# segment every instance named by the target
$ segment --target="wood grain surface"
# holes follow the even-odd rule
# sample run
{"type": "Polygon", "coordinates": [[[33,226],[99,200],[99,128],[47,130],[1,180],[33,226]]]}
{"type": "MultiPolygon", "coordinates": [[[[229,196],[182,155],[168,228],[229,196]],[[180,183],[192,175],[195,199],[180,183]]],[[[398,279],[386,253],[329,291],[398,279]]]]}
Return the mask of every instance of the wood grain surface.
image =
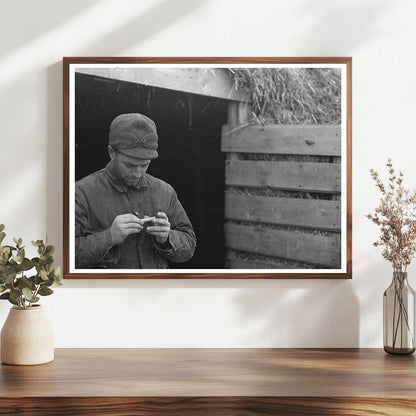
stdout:
{"type": "Polygon", "coordinates": [[[225,218],[235,220],[284,225],[290,225],[309,228],[315,228],[323,230],[339,231],[341,227],[341,201],[276,197],[250,195],[231,193],[226,193],[225,198],[225,218]]]}
{"type": "Polygon", "coordinates": [[[416,412],[416,403],[414,399],[408,398],[374,398],[338,397],[330,398],[324,397],[301,397],[291,398],[269,397],[135,397],[61,397],[57,398],[43,397],[36,398],[32,397],[22,398],[17,404],[15,399],[6,399],[0,398],[0,415],[37,416],[72,416],[76,415],[89,416],[225,416],[257,416],[261,415],[280,416],[410,416],[414,416],[416,412]]]}
{"type": "Polygon", "coordinates": [[[341,126],[289,125],[268,125],[262,126],[250,125],[243,128],[230,128],[225,125],[223,129],[221,151],[226,152],[276,154],[341,156],[341,126]]]}
{"type": "Polygon", "coordinates": [[[282,190],[287,190],[307,192],[321,192],[338,193],[341,189],[341,168],[339,164],[320,163],[308,162],[282,162],[227,160],[225,170],[225,183],[230,186],[255,187],[270,187],[282,190]]]}
{"type": "Polygon", "coordinates": [[[111,79],[115,79],[127,82],[154,87],[171,89],[194,94],[201,94],[224,99],[247,102],[251,101],[250,95],[245,91],[241,91],[236,89],[231,78],[227,76],[227,72],[221,69],[212,69],[208,72],[203,68],[180,68],[164,67],[160,66],[156,69],[143,67],[138,71],[135,67],[125,67],[99,68],[95,67],[85,68],[77,68],[75,72],[111,79]]]}
{"type": "Polygon", "coordinates": [[[270,229],[256,226],[239,224],[229,222],[224,225],[225,233],[225,243],[228,248],[239,251],[253,253],[298,261],[302,261],[334,268],[339,268],[341,263],[340,246],[341,242],[339,234],[322,235],[310,233],[303,234],[301,239],[297,231],[290,231],[270,229]]]}
{"type": "Polygon", "coordinates": [[[416,365],[414,356],[389,356],[379,349],[57,349],[55,361],[41,366],[14,366],[2,365],[0,369],[0,414],[33,415],[215,415],[364,415],[416,415],[416,365]]]}

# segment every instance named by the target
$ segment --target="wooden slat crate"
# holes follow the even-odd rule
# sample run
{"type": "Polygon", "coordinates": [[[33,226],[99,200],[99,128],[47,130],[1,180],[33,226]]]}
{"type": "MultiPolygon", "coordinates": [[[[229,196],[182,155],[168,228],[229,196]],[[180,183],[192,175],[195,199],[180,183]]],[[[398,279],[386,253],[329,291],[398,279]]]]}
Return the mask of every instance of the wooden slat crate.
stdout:
{"type": "Polygon", "coordinates": [[[334,201],[277,197],[226,193],[225,198],[225,218],[234,220],[261,223],[287,225],[318,229],[334,231],[340,231],[341,217],[341,206],[340,201],[334,201]]]}
{"type": "Polygon", "coordinates": [[[224,125],[222,139],[222,151],[227,153],[225,172],[225,245],[227,249],[227,267],[247,269],[266,269],[275,268],[279,261],[284,265],[280,268],[296,268],[296,262],[316,268],[340,268],[341,264],[341,149],[341,126],[272,126],[238,126],[232,129],[224,125]]]}
{"type": "Polygon", "coordinates": [[[264,255],[290,259],[299,261],[319,264],[329,266],[339,267],[340,235],[335,232],[329,236],[309,234],[311,233],[304,234],[297,231],[284,231],[249,225],[243,225],[229,222],[225,224],[225,242],[227,247],[235,250],[264,255]]]}
{"type": "Polygon", "coordinates": [[[335,193],[340,192],[341,178],[341,170],[339,164],[304,162],[253,161],[227,160],[226,164],[225,177],[226,185],[249,187],[270,187],[287,190],[310,192],[324,192],[335,193]]]}
{"type": "Polygon", "coordinates": [[[248,126],[241,128],[229,129],[229,126],[224,126],[222,134],[222,152],[228,152],[279,154],[304,155],[341,156],[341,130],[340,126],[298,126],[294,125],[286,126],[268,125],[270,126],[248,126]]]}

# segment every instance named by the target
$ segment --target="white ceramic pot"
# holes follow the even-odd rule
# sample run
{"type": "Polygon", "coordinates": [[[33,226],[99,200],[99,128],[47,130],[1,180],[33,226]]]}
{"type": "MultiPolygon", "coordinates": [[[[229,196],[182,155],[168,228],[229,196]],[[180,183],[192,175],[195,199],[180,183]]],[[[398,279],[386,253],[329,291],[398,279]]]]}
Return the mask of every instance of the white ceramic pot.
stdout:
{"type": "Polygon", "coordinates": [[[17,365],[30,365],[43,364],[54,360],[54,342],[53,329],[42,306],[38,305],[25,309],[11,308],[8,315],[1,332],[1,362],[6,364],[17,365]]]}

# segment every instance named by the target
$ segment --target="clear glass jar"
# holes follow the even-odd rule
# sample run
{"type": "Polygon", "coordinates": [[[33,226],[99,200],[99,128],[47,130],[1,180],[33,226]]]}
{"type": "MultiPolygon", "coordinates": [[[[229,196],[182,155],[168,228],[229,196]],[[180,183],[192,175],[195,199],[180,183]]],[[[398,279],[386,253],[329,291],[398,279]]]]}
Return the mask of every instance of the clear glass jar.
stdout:
{"type": "Polygon", "coordinates": [[[383,311],[384,349],[387,353],[394,354],[412,354],[415,350],[415,292],[409,285],[407,279],[407,272],[402,272],[394,271],[391,285],[385,291],[383,297],[383,311]]]}

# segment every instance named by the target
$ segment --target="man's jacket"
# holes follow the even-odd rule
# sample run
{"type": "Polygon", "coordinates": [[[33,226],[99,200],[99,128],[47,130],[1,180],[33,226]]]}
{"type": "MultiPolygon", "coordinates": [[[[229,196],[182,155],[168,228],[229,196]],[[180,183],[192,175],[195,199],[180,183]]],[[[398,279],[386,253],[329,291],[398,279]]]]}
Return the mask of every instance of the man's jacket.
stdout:
{"type": "Polygon", "coordinates": [[[104,169],[94,173],[76,182],[75,187],[75,261],[77,269],[89,268],[134,269],[161,269],[168,268],[168,261],[177,262],[185,262],[193,256],[196,245],[196,237],[189,219],[174,190],[169,184],[146,173],[142,178],[137,188],[126,187],[114,173],[111,161],[104,169]],[[171,231],[167,242],[161,245],[143,229],[139,234],[130,234],[123,243],[113,247],[111,241],[110,228],[116,216],[123,214],[138,212],[141,216],[154,216],[160,211],[167,214],[171,227],[171,231]]]}

